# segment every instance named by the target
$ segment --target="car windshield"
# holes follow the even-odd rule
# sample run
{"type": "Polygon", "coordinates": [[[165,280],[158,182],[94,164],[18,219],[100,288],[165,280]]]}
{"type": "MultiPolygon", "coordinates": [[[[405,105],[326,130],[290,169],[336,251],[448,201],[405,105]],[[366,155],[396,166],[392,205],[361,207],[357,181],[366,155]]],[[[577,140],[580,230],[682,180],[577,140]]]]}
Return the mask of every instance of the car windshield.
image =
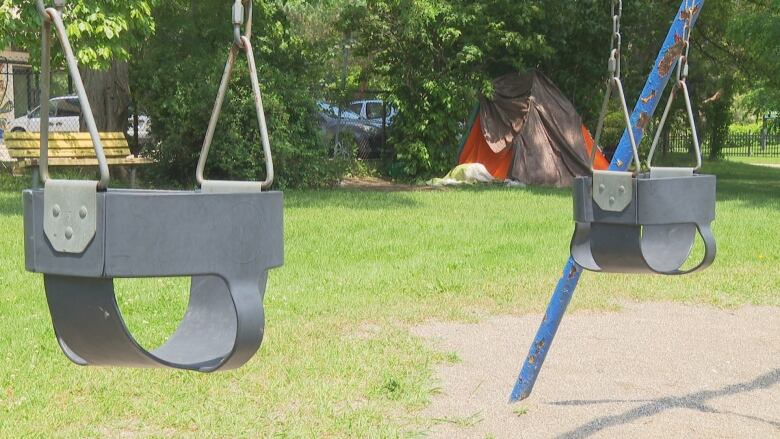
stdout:
{"type": "MultiPolygon", "coordinates": [[[[49,117],[54,117],[81,116],[79,102],[77,98],[71,99],[54,99],[50,100],[49,109],[49,117]],[[75,107],[75,114],[72,114],[75,107]]],[[[39,106],[29,112],[29,118],[41,118],[41,107],[39,106]]]]}

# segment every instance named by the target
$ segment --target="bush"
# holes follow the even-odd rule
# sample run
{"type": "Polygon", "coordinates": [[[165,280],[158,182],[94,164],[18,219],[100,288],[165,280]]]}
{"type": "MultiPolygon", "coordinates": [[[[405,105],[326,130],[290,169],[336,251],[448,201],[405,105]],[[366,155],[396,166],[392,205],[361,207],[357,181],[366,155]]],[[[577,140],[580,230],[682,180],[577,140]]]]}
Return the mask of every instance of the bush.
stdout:
{"type": "MultiPolygon", "coordinates": [[[[152,122],[152,136],[160,141],[148,153],[159,160],[158,177],[163,180],[185,183],[194,181],[194,172],[232,39],[229,5],[223,1],[209,0],[194,2],[177,0],[161,3],[154,11],[159,30],[133,64],[133,83],[139,106],[146,110],[152,122]]],[[[319,130],[312,90],[316,88],[318,50],[293,34],[276,2],[255,1],[255,20],[253,45],[259,73],[276,174],[276,185],[280,187],[318,186],[330,184],[340,177],[345,168],[342,163],[330,160],[319,130]]],[[[211,149],[206,171],[210,179],[263,179],[264,159],[245,57],[240,53],[211,149]]]]}

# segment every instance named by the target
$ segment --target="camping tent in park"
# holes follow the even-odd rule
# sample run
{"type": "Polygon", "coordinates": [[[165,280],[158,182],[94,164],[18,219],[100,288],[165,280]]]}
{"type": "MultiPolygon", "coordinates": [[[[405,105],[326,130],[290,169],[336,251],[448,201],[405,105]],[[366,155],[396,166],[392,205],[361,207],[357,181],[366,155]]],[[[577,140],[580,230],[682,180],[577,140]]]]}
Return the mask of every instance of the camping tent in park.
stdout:
{"type": "MultiPolygon", "coordinates": [[[[571,103],[545,75],[535,71],[523,75],[509,74],[493,80],[494,95],[491,99],[480,97],[480,106],[460,154],[459,163],[482,163],[496,179],[510,179],[533,185],[570,186],[575,176],[587,175],[590,171],[590,156],[593,141],[581,118],[571,103]]],[[[595,169],[607,169],[609,163],[598,150],[595,165],[595,169]]]]}

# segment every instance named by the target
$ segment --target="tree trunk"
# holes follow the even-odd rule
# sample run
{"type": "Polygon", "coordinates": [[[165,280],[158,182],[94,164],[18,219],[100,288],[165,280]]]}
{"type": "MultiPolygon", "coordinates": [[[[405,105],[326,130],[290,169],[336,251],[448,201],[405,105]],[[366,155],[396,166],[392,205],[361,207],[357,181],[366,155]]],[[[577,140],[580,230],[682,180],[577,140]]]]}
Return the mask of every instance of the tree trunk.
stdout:
{"type": "MultiPolygon", "coordinates": [[[[103,132],[125,132],[127,128],[131,98],[128,66],[126,62],[114,61],[106,72],[82,68],[81,73],[89,100],[95,119],[98,131],[103,132]]],[[[80,124],[80,131],[87,131],[85,120],[82,116],[80,124]]]]}

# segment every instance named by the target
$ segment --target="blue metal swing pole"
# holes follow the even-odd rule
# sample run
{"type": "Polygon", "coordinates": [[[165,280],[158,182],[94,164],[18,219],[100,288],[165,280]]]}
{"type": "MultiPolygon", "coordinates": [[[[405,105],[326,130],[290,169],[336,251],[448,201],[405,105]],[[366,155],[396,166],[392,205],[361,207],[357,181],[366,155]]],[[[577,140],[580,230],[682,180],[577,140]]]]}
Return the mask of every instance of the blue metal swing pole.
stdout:
{"type": "MultiPolygon", "coordinates": [[[[570,257],[563,271],[563,276],[558,283],[547,309],[542,323],[537,333],[510,397],[510,402],[516,402],[527,398],[531,393],[547,354],[583,271],[570,257]]],[[[686,22],[686,16],[689,12],[686,6],[691,0],[683,0],[644,88],[631,117],[632,127],[637,144],[641,142],[644,132],[658,105],[679,58],[683,52],[682,39],[686,22]]],[[[609,169],[623,171],[628,169],[633,153],[627,129],[622,137],[609,169]]],[[[694,0],[692,26],[694,25],[704,4],[704,0],[694,0]]]]}

